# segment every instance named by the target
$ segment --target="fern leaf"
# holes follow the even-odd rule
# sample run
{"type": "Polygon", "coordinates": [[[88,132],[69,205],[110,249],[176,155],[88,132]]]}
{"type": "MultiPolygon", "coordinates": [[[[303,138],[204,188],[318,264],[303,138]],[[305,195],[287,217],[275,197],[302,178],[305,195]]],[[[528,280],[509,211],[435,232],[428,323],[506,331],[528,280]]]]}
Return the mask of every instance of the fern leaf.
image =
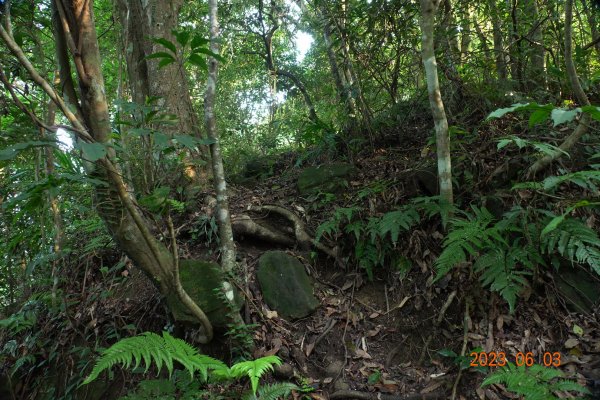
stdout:
{"type": "Polygon", "coordinates": [[[270,370],[272,371],[275,365],[281,365],[281,360],[276,356],[267,356],[251,361],[246,361],[235,364],[230,368],[232,376],[239,377],[246,375],[250,378],[253,393],[256,394],[260,377],[270,370]]]}
{"type": "Polygon", "coordinates": [[[197,350],[182,340],[172,337],[168,332],[164,332],[162,337],[154,333],[147,332],[137,336],[123,339],[104,351],[89,375],[82,384],[88,384],[97,378],[101,372],[119,363],[126,368],[130,368],[133,362],[136,368],[143,359],[147,371],[154,360],[159,372],[165,366],[171,376],[174,369],[174,361],[181,363],[192,377],[196,370],[200,372],[205,381],[209,370],[229,370],[224,363],[204,355],[198,354],[197,350]]]}
{"type": "Polygon", "coordinates": [[[406,207],[403,209],[390,212],[383,215],[379,224],[379,235],[383,238],[389,233],[390,233],[392,241],[395,244],[401,231],[407,231],[420,221],[420,216],[414,207],[406,207]]]}
{"type": "Polygon", "coordinates": [[[556,250],[561,255],[571,261],[589,265],[597,274],[600,274],[600,239],[595,231],[591,229],[578,219],[572,218],[566,218],[551,231],[542,237],[542,251],[549,255],[556,250]]]}
{"type": "Polygon", "coordinates": [[[241,400],[253,400],[257,399],[264,400],[276,400],[282,398],[286,398],[290,394],[292,390],[297,390],[300,388],[296,385],[291,383],[285,382],[281,382],[283,383],[278,383],[266,385],[258,389],[258,396],[251,392],[245,395],[241,400]]]}

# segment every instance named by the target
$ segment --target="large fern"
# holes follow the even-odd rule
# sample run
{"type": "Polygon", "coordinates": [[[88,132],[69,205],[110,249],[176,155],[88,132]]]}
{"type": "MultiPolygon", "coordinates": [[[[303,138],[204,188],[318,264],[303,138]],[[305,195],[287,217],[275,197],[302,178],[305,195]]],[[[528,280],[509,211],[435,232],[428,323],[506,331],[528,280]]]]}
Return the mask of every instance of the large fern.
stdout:
{"type": "Polygon", "coordinates": [[[557,400],[562,397],[555,396],[552,392],[561,391],[574,391],[579,393],[588,394],[588,390],[575,382],[565,379],[560,379],[564,376],[560,370],[549,368],[536,364],[528,368],[524,366],[519,366],[509,363],[508,365],[497,370],[483,381],[482,386],[485,386],[498,383],[505,384],[508,391],[523,396],[524,400],[557,400]]]}
{"type": "Polygon", "coordinates": [[[259,379],[267,372],[271,370],[272,371],[274,365],[281,365],[281,360],[275,356],[267,356],[255,360],[239,362],[234,365],[230,368],[230,375],[234,378],[242,377],[247,375],[250,379],[253,394],[257,392],[259,379]]]}
{"type": "Polygon", "coordinates": [[[600,275],[600,239],[595,231],[587,226],[579,220],[574,218],[564,218],[557,224],[550,229],[545,229],[541,239],[541,248],[544,253],[550,254],[556,250],[561,255],[571,261],[589,265],[596,273],[600,275]]]}
{"type": "Polygon", "coordinates": [[[208,377],[208,371],[223,371],[229,369],[224,363],[208,356],[199,354],[196,349],[184,341],[173,337],[167,332],[163,332],[163,337],[151,332],[147,332],[137,336],[123,339],[104,351],[91,372],[82,384],[88,384],[97,378],[101,372],[119,363],[126,368],[132,367],[137,368],[143,359],[146,372],[154,361],[159,372],[165,366],[171,376],[174,368],[174,361],[180,362],[192,376],[198,371],[205,382],[208,377]]]}
{"type": "Polygon", "coordinates": [[[266,385],[259,388],[257,394],[250,392],[243,396],[241,400],[254,400],[258,399],[263,400],[275,400],[286,397],[290,394],[292,390],[300,389],[295,384],[284,382],[266,385]]]}
{"type": "Polygon", "coordinates": [[[498,244],[496,248],[489,248],[488,251],[479,257],[473,266],[473,270],[481,276],[479,278],[482,286],[491,288],[490,290],[498,292],[509,305],[511,314],[514,310],[518,294],[528,285],[527,276],[532,274],[538,263],[544,263],[534,246],[529,245],[521,247],[517,244],[506,247],[498,244]]]}
{"type": "Polygon", "coordinates": [[[504,242],[496,226],[492,226],[493,216],[484,208],[473,207],[474,214],[464,213],[465,218],[454,218],[450,219],[450,229],[443,245],[444,249],[438,258],[435,264],[437,271],[436,281],[440,279],[444,276],[453,268],[459,264],[467,261],[470,256],[474,256],[482,249],[488,247],[495,247],[496,242],[504,242]]]}
{"type": "MultiPolygon", "coordinates": [[[[164,332],[162,337],[154,333],[148,332],[138,336],[123,339],[104,351],[89,375],[82,384],[90,383],[98,377],[101,372],[117,364],[121,364],[126,368],[132,367],[137,368],[143,360],[146,372],[154,361],[159,372],[164,365],[172,376],[175,361],[181,363],[190,374],[191,379],[196,372],[200,373],[203,382],[207,381],[209,375],[222,380],[233,380],[245,376],[250,378],[253,396],[257,394],[259,380],[268,370],[273,370],[273,365],[281,365],[281,360],[275,356],[269,356],[250,361],[245,361],[235,364],[230,368],[222,362],[208,356],[199,354],[195,348],[182,340],[171,336],[168,332],[164,332]]],[[[274,387],[270,393],[282,393],[284,387],[274,387]]]]}

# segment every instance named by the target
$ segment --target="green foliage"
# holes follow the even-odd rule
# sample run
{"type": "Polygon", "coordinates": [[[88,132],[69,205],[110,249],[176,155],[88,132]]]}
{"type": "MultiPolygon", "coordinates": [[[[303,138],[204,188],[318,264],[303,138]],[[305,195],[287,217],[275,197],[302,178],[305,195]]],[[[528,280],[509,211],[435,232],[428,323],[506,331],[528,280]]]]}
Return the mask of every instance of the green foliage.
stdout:
{"type": "Polygon", "coordinates": [[[575,108],[570,110],[562,108],[556,107],[550,104],[543,105],[533,102],[527,103],[517,103],[507,108],[501,108],[494,111],[488,115],[487,119],[500,118],[509,113],[514,112],[531,112],[528,125],[533,126],[551,119],[555,127],[561,124],[571,122],[581,113],[588,113],[593,119],[600,120],[600,108],[595,106],[587,106],[575,108]]]}
{"type": "MultiPolygon", "coordinates": [[[[228,371],[229,375],[227,376],[234,378],[239,378],[244,376],[248,376],[250,380],[253,394],[257,393],[259,380],[267,371],[272,371],[275,365],[281,365],[281,360],[275,356],[267,356],[254,360],[244,361],[234,364],[228,371]]],[[[221,372],[217,371],[215,372],[218,374],[221,372]]]]}
{"type": "Polygon", "coordinates": [[[83,383],[88,384],[97,378],[101,372],[117,364],[122,364],[125,368],[138,367],[143,360],[146,373],[154,361],[159,372],[165,366],[171,376],[175,361],[181,363],[192,377],[195,373],[200,373],[203,381],[207,380],[209,371],[228,371],[227,366],[222,362],[207,356],[199,354],[197,350],[182,340],[172,337],[168,332],[164,332],[162,337],[149,331],[141,335],[123,339],[104,351],[89,375],[83,383]]]}
{"type": "Polygon", "coordinates": [[[514,311],[518,295],[529,283],[528,277],[537,273],[539,266],[547,266],[547,257],[553,258],[556,253],[570,261],[590,266],[596,273],[600,274],[600,239],[596,232],[577,219],[567,217],[568,212],[558,217],[545,210],[515,208],[505,214],[501,220],[496,222],[491,214],[484,208],[473,207],[473,213],[462,212],[462,217],[455,217],[450,220],[449,232],[443,244],[444,248],[436,262],[437,280],[444,276],[455,267],[472,263],[473,272],[477,274],[482,285],[498,292],[509,305],[511,312],[514,311]]]}
{"type": "MultiPolygon", "coordinates": [[[[190,43],[191,31],[182,31],[174,30],[172,32],[185,55],[185,62],[205,70],[208,66],[205,60],[206,55],[212,57],[222,62],[226,61],[223,57],[218,54],[211,51],[208,46],[210,44],[209,40],[195,34],[190,43]]],[[[167,51],[156,52],[146,57],[148,59],[159,59],[159,68],[162,68],[177,61],[180,56],[176,44],[165,38],[153,38],[154,42],[163,46],[167,51]]]]}
{"type": "Polygon", "coordinates": [[[566,218],[545,231],[541,239],[541,248],[544,253],[551,254],[556,250],[561,255],[570,261],[589,265],[596,273],[600,275],[600,239],[597,233],[582,222],[573,218],[566,218]]]}
{"type": "Polygon", "coordinates": [[[588,390],[575,382],[564,378],[562,371],[536,364],[530,367],[522,366],[516,366],[509,362],[508,365],[500,368],[489,376],[483,381],[482,386],[487,386],[493,384],[504,384],[508,391],[520,396],[523,396],[524,400],[551,400],[563,398],[553,394],[557,391],[572,391],[584,394],[590,394],[588,390]]]}
{"type": "MultiPolygon", "coordinates": [[[[209,378],[219,380],[230,381],[247,376],[251,383],[251,395],[255,397],[259,388],[259,379],[276,365],[280,365],[281,361],[277,356],[270,356],[264,357],[251,361],[243,361],[235,364],[230,368],[220,361],[198,353],[196,349],[184,341],[173,337],[168,332],[164,332],[162,337],[149,331],[139,336],[123,339],[104,351],[89,375],[82,384],[87,384],[95,380],[101,372],[115,365],[120,364],[127,368],[136,369],[143,361],[146,373],[153,363],[159,371],[165,366],[172,377],[174,370],[174,362],[180,363],[189,374],[191,380],[197,372],[201,377],[201,382],[207,382],[209,378]]],[[[275,386],[264,390],[266,398],[274,398],[280,393],[287,393],[296,387],[294,385],[275,386]]]]}
{"type": "Polygon", "coordinates": [[[443,244],[444,249],[436,261],[436,267],[438,274],[436,280],[447,274],[451,269],[459,264],[467,261],[470,256],[476,255],[478,251],[484,248],[495,248],[497,243],[502,243],[504,239],[499,235],[497,227],[492,226],[493,216],[484,208],[473,207],[474,214],[467,213],[463,213],[464,218],[451,218],[450,223],[449,232],[443,244]]]}

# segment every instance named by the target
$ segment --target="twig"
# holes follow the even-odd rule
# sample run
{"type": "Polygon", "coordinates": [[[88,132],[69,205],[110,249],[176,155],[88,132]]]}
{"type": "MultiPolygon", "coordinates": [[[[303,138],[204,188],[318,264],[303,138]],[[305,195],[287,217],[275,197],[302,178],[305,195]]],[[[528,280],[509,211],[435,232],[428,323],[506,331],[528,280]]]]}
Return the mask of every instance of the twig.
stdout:
{"type": "Polygon", "coordinates": [[[420,365],[423,363],[427,350],[433,338],[434,334],[436,334],[439,327],[448,308],[457,294],[457,290],[453,290],[455,291],[451,292],[446,301],[440,310],[437,320],[434,321],[434,326],[431,333],[427,339],[421,353],[418,363],[420,365]]]}
{"type": "MultiPolygon", "coordinates": [[[[470,319],[469,310],[471,300],[470,297],[466,299],[464,319],[464,323],[463,340],[462,347],[460,355],[462,357],[465,355],[468,341],[468,328],[470,319]]],[[[455,400],[456,396],[457,389],[462,375],[463,369],[459,367],[459,371],[453,386],[451,400],[455,400]]]]}

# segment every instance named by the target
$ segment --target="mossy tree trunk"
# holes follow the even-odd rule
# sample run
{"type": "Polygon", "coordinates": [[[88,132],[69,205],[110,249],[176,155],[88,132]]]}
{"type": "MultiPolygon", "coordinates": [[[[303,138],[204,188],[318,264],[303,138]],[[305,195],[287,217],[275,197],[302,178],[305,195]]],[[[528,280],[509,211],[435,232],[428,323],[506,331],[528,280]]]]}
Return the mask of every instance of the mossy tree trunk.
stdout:
{"type": "MultiPolygon", "coordinates": [[[[95,193],[98,212],[106,224],[121,249],[152,279],[163,295],[167,296],[171,293],[182,293],[181,283],[176,279],[174,257],[151,233],[147,223],[131,197],[117,163],[113,148],[110,144],[111,128],[93,12],[93,2],[88,0],[54,0],[56,26],[61,28],[56,36],[57,46],[64,48],[63,57],[69,54],[76,71],[79,89],[78,93],[73,90],[67,103],[38,72],[15,41],[10,29],[0,25],[0,36],[16,59],[27,71],[33,80],[50,98],[70,122],[72,131],[77,134],[79,140],[89,145],[100,146],[106,151],[106,155],[87,163],[88,174],[106,182],[106,186],[97,186],[95,193]]],[[[212,327],[198,306],[182,296],[178,297],[197,317],[204,326],[206,335],[205,341],[212,339],[212,327]]],[[[75,88],[70,75],[65,75],[63,84],[75,88]]],[[[63,59],[64,67],[69,64],[69,59],[63,59]]],[[[48,127],[36,118],[35,123],[48,127]]]]}

